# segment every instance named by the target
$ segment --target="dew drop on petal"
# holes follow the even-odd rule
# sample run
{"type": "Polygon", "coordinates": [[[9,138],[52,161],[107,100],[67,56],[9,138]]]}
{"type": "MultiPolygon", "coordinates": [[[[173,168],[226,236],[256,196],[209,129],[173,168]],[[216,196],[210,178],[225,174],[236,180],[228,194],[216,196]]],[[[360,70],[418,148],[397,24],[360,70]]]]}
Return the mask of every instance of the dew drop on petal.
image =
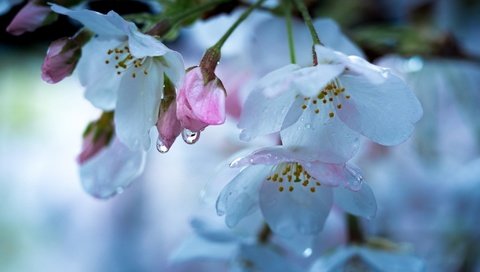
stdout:
{"type": "Polygon", "coordinates": [[[312,124],[309,123],[305,124],[305,128],[308,129],[312,128],[311,127],[311,125],[312,124]]]}
{"type": "Polygon", "coordinates": [[[198,141],[200,136],[200,132],[194,132],[187,129],[184,129],[182,132],[182,138],[185,142],[185,143],[189,144],[193,144],[197,142],[198,141]]]}
{"type": "Polygon", "coordinates": [[[348,186],[353,190],[360,190],[363,182],[363,178],[359,171],[359,170],[354,169],[353,167],[347,164],[345,167],[348,172],[355,178],[351,179],[348,179],[348,186]]]}
{"type": "Polygon", "coordinates": [[[240,133],[240,140],[245,141],[247,142],[251,140],[252,138],[250,134],[244,130],[240,133]]]}
{"type": "Polygon", "coordinates": [[[311,256],[312,252],[312,248],[307,248],[303,251],[302,255],[306,258],[309,258],[307,257],[311,256]]]}
{"type": "Polygon", "coordinates": [[[169,149],[163,142],[160,138],[158,138],[156,144],[157,151],[161,153],[166,153],[170,150],[169,149]]]}

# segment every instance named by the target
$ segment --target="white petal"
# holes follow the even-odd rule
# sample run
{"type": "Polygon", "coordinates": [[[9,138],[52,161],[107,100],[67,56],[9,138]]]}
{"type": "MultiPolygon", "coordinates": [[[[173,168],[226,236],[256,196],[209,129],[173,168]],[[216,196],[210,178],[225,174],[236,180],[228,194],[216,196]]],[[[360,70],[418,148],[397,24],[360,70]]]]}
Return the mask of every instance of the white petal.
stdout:
{"type": "MultiPolygon", "coordinates": [[[[281,131],[281,138],[283,145],[292,148],[298,149],[303,152],[316,156],[317,160],[330,163],[342,163],[352,158],[358,149],[358,133],[350,129],[337,117],[330,118],[328,115],[329,113],[325,105],[317,106],[320,111],[317,115],[311,103],[303,112],[297,122],[289,127],[281,131]]],[[[300,107],[298,111],[303,111],[300,107]]]]}
{"type": "Polygon", "coordinates": [[[105,61],[111,58],[107,53],[108,49],[113,49],[119,47],[121,43],[115,40],[103,41],[94,38],[82,48],[82,55],[77,66],[78,75],[81,85],[86,88],[85,95],[86,99],[90,101],[95,106],[104,110],[113,110],[115,106],[117,97],[117,93],[121,78],[122,77],[116,74],[115,64],[113,63],[106,64],[105,61]]]}
{"type": "Polygon", "coordinates": [[[105,15],[94,11],[88,10],[71,10],[55,4],[52,4],[52,10],[60,14],[66,15],[80,22],[87,28],[94,32],[103,38],[123,40],[127,40],[127,33],[121,28],[116,24],[112,23],[112,19],[117,22],[119,17],[124,24],[127,24],[127,22],[121,18],[118,14],[112,11],[105,15]]]}
{"type": "Polygon", "coordinates": [[[284,92],[283,94],[270,98],[265,96],[261,90],[253,90],[248,97],[244,105],[238,126],[239,128],[243,130],[241,134],[241,139],[247,141],[258,136],[280,131],[289,112],[290,108],[295,101],[295,93],[291,91],[284,92]]]}
{"type": "Polygon", "coordinates": [[[144,64],[145,69],[148,70],[148,75],[143,74],[143,69],[137,69],[132,66],[125,71],[118,91],[118,98],[114,118],[118,138],[126,145],[133,150],[140,149],[147,150],[150,146],[149,130],[157,123],[160,102],[163,95],[163,71],[162,64],[149,59],[144,64]],[[132,77],[133,73],[135,73],[135,77],[132,77]]]}
{"type": "Polygon", "coordinates": [[[233,227],[244,217],[253,213],[258,207],[259,187],[266,178],[271,168],[272,167],[261,165],[254,166],[250,166],[246,168],[241,172],[223,189],[217,201],[216,207],[218,215],[226,215],[225,221],[228,227],[233,227]]]}
{"type": "Polygon", "coordinates": [[[421,117],[423,113],[421,105],[411,89],[407,85],[403,80],[393,74],[389,74],[388,78],[383,84],[375,85],[362,76],[340,76],[341,83],[345,88],[347,94],[351,96],[351,99],[344,99],[344,104],[342,110],[336,111],[339,116],[350,128],[359,132],[377,143],[385,145],[396,145],[408,139],[413,131],[414,125],[421,117]]]}
{"type": "Polygon", "coordinates": [[[316,187],[316,192],[311,192],[309,187],[305,187],[298,183],[292,184],[294,190],[290,192],[288,183],[282,183],[267,181],[262,183],[260,191],[260,205],[262,213],[273,232],[281,236],[290,237],[296,234],[309,235],[318,234],[322,229],[325,221],[329,213],[332,203],[332,194],[331,189],[324,187],[316,187]],[[280,193],[279,186],[284,186],[284,190],[280,193]]]}
{"type": "Polygon", "coordinates": [[[162,56],[171,50],[153,36],[147,35],[139,32],[135,25],[128,25],[128,38],[129,48],[132,55],[137,58],[142,58],[148,56],[162,56]]]}
{"type": "Polygon", "coordinates": [[[299,70],[301,67],[295,64],[290,64],[271,72],[259,80],[255,88],[260,90],[268,97],[275,97],[280,95],[290,90],[291,84],[295,78],[293,72],[299,70]]]}
{"type": "Polygon", "coordinates": [[[354,215],[361,216],[370,219],[374,217],[376,213],[377,207],[376,200],[374,195],[370,187],[365,183],[363,183],[361,189],[358,191],[353,191],[343,186],[340,186],[333,189],[334,197],[334,203],[339,206],[344,210],[354,215]]]}
{"type": "Polygon", "coordinates": [[[163,57],[164,61],[165,61],[164,66],[164,71],[167,76],[177,89],[181,87],[180,86],[183,80],[185,73],[185,69],[183,59],[180,53],[170,50],[170,51],[166,53],[163,57]]]}
{"type": "Polygon", "coordinates": [[[338,186],[345,183],[348,178],[348,174],[345,169],[344,164],[333,164],[317,162],[304,163],[303,166],[308,173],[313,177],[319,181],[322,185],[331,186],[338,186]]]}
{"type": "Polygon", "coordinates": [[[113,139],[111,144],[95,156],[80,166],[80,176],[83,187],[91,195],[98,198],[108,198],[122,192],[136,178],[143,172],[145,161],[145,152],[141,151],[131,151],[116,139],[113,139]]]}
{"type": "Polygon", "coordinates": [[[372,64],[364,59],[356,56],[348,56],[349,62],[347,65],[348,70],[347,72],[348,74],[361,75],[367,78],[371,83],[376,84],[381,84],[386,80],[389,73],[389,70],[386,68],[372,64]]]}
{"type": "Polygon", "coordinates": [[[300,69],[294,72],[293,73],[295,79],[292,85],[297,92],[307,97],[315,96],[329,83],[342,73],[345,67],[343,64],[318,64],[318,65],[310,67],[300,69]]]}

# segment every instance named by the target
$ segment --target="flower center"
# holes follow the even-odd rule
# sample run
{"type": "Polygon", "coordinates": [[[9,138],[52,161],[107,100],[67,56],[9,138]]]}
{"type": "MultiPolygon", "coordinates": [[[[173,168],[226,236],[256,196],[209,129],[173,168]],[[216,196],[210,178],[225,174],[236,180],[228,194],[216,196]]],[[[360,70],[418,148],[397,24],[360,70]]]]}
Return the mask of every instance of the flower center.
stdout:
{"type": "Polygon", "coordinates": [[[292,193],[297,186],[302,186],[309,189],[312,193],[316,192],[316,187],[321,186],[321,183],[313,177],[305,170],[301,164],[297,163],[282,163],[277,166],[271,175],[266,178],[266,180],[271,182],[278,183],[278,189],[280,193],[286,190],[292,193]]]}
{"type": "Polygon", "coordinates": [[[105,64],[110,65],[110,64],[115,66],[116,74],[120,75],[133,65],[134,68],[131,74],[132,78],[137,78],[138,73],[142,73],[146,76],[148,75],[148,71],[144,64],[145,64],[146,57],[142,58],[135,58],[130,52],[129,47],[125,45],[118,46],[120,47],[107,50],[106,55],[107,53],[107,59],[105,60],[105,64]]]}
{"type": "Polygon", "coordinates": [[[341,87],[339,83],[331,82],[324,87],[319,93],[316,97],[304,97],[300,95],[296,98],[302,99],[303,97],[304,102],[301,106],[301,109],[304,110],[311,109],[315,114],[319,114],[321,112],[321,108],[324,107],[326,112],[328,113],[329,118],[334,118],[336,110],[341,110],[343,106],[341,102],[342,98],[350,99],[350,95],[345,93],[345,88],[341,87]]]}

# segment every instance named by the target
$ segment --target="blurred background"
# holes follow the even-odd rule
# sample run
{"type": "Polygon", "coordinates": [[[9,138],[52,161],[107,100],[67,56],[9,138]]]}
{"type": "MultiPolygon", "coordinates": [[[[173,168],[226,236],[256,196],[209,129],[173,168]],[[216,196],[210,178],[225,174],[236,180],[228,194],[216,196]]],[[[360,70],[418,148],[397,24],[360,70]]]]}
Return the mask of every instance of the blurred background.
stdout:
{"type": "MultiPolygon", "coordinates": [[[[50,41],[73,35],[79,27],[62,16],[57,22],[21,36],[13,36],[5,32],[6,26],[25,3],[17,3],[0,15],[0,188],[0,271],[225,271],[229,261],[200,260],[194,263],[170,264],[169,257],[192,233],[190,222],[194,215],[215,217],[209,183],[214,180],[216,171],[233,154],[242,148],[251,147],[239,141],[236,125],[237,108],[232,106],[226,125],[218,127],[209,127],[196,145],[185,145],[180,138],[166,155],[153,150],[149,152],[145,171],[127,191],[111,200],[96,200],[82,190],[76,160],[82,144],[82,133],[88,122],[98,118],[100,112],[83,98],[83,89],[74,75],[53,86],[42,81],[40,68],[50,41]]],[[[428,271],[480,271],[480,115],[480,1],[470,0],[397,0],[341,1],[306,1],[313,15],[334,18],[346,33],[365,53],[369,60],[393,69],[412,86],[423,105],[424,117],[418,124],[411,140],[397,147],[388,148],[365,142],[364,147],[355,159],[375,193],[379,210],[376,219],[361,222],[367,233],[407,245],[416,255],[424,260],[428,271]]],[[[241,101],[253,80],[263,75],[260,62],[250,54],[258,47],[256,30],[269,15],[259,13],[241,27],[228,43],[218,71],[232,98],[241,101]]],[[[221,35],[237,13],[230,8],[218,13],[221,17],[190,25],[167,45],[184,53],[187,67],[198,63],[203,51],[221,35]]],[[[152,1],[90,1],[89,8],[104,12],[113,9],[120,13],[158,10],[160,6],[152,1]]],[[[320,239],[319,244],[329,243],[320,239]]]]}

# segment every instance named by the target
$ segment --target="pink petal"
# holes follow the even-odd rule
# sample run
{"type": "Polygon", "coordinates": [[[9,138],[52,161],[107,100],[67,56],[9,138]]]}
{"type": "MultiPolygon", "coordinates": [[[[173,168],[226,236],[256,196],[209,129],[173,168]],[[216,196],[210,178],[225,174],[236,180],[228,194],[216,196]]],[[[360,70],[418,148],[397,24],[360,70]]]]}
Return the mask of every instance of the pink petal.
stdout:
{"type": "Polygon", "coordinates": [[[177,137],[178,137],[182,130],[182,127],[176,115],[177,105],[174,100],[170,105],[164,113],[160,115],[157,124],[157,129],[159,133],[159,138],[166,147],[168,149],[171,147],[177,137]]]}
{"type": "Polygon", "coordinates": [[[108,138],[106,134],[102,134],[96,141],[94,141],[94,137],[92,133],[89,133],[84,139],[81,153],[78,155],[77,160],[78,164],[82,165],[83,164],[87,161],[92,158],[100,151],[105,147],[107,146],[108,138]]]}
{"type": "Polygon", "coordinates": [[[36,4],[36,1],[29,1],[17,14],[12,21],[8,26],[6,30],[10,33],[14,35],[21,35],[27,32],[31,32],[35,30],[42,25],[51,11],[49,7],[36,4]]]}
{"type": "Polygon", "coordinates": [[[221,84],[218,79],[208,82],[205,86],[202,73],[200,67],[196,67],[187,72],[182,86],[180,89],[177,99],[177,116],[181,122],[182,126],[192,131],[198,131],[203,130],[206,126],[223,124],[225,120],[225,92],[221,84]]]}
{"type": "Polygon", "coordinates": [[[75,68],[80,55],[81,51],[80,47],[75,44],[70,38],[62,38],[53,42],[52,42],[47,52],[44,62],[42,66],[42,79],[49,83],[56,83],[60,81],[71,74],[75,68]]]}

